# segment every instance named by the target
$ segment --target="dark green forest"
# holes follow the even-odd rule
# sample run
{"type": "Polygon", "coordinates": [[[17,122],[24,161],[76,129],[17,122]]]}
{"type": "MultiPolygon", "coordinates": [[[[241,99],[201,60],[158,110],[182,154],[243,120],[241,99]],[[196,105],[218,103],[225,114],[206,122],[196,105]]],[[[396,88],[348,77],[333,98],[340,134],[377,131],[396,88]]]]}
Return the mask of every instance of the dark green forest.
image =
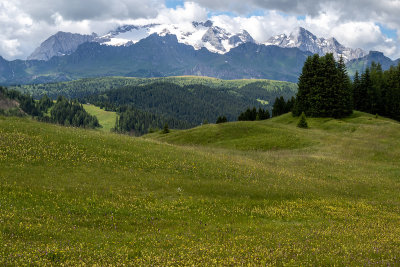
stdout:
{"type": "Polygon", "coordinates": [[[69,126],[93,128],[100,127],[97,117],[91,115],[85,111],[81,103],[75,100],[71,101],[61,96],[59,96],[50,113],[51,114],[50,121],[57,124],[69,126]]]}
{"type": "Polygon", "coordinates": [[[373,114],[377,114],[400,121],[400,65],[393,67],[386,71],[382,71],[382,68],[380,64],[373,63],[370,67],[360,74],[357,72],[354,78],[353,87],[354,108],[357,110],[367,112],[373,114]]]}
{"type": "Polygon", "coordinates": [[[177,119],[156,114],[139,110],[131,106],[123,106],[116,109],[118,115],[115,127],[115,131],[121,133],[126,133],[138,136],[161,129],[165,124],[174,129],[188,129],[192,125],[185,121],[177,120],[177,119]]]}
{"type": "Polygon", "coordinates": [[[39,100],[35,101],[29,94],[22,94],[21,92],[14,90],[9,90],[3,87],[0,87],[0,95],[11,100],[16,100],[19,104],[17,111],[10,112],[5,110],[0,109],[0,114],[5,115],[16,115],[21,116],[28,115],[40,121],[69,126],[92,128],[100,127],[100,125],[97,118],[86,112],[78,101],[72,101],[60,96],[54,105],[53,101],[46,95],[42,96],[39,100]]]}
{"type": "Polygon", "coordinates": [[[165,116],[175,118],[178,120],[186,121],[190,126],[200,125],[204,120],[211,121],[216,121],[217,117],[223,114],[230,121],[236,120],[238,115],[249,106],[262,106],[256,99],[250,99],[246,97],[227,93],[202,85],[190,85],[182,86],[171,83],[154,83],[149,85],[139,86],[129,86],[107,91],[103,93],[86,97],[84,101],[91,103],[109,110],[117,111],[117,108],[124,105],[130,105],[140,110],[165,116]]]}
{"type": "Polygon", "coordinates": [[[246,111],[241,113],[238,118],[238,121],[248,121],[265,120],[270,118],[270,112],[261,108],[260,107],[257,111],[256,107],[253,107],[253,109],[248,108],[246,111]]]}
{"type": "MultiPolygon", "coordinates": [[[[323,57],[316,55],[308,58],[305,63],[298,84],[298,91],[293,111],[293,115],[300,115],[303,111],[306,116],[315,117],[329,117],[340,118],[345,117],[351,114],[353,109],[394,119],[400,121],[400,63],[397,67],[392,66],[389,70],[383,71],[380,64],[373,63],[360,74],[356,71],[353,83],[349,77],[342,58],[336,63],[331,53],[323,57]]],[[[277,106],[276,101],[273,107],[277,106]]]]}
{"type": "Polygon", "coordinates": [[[340,118],[345,117],[351,114],[353,110],[353,101],[351,81],[347,73],[346,67],[342,58],[337,63],[331,53],[321,57],[317,54],[308,58],[304,64],[302,72],[299,78],[298,87],[298,91],[293,111],[294,115],[300,115],[303,111],[307,117],[327,117],[340,118]]]}

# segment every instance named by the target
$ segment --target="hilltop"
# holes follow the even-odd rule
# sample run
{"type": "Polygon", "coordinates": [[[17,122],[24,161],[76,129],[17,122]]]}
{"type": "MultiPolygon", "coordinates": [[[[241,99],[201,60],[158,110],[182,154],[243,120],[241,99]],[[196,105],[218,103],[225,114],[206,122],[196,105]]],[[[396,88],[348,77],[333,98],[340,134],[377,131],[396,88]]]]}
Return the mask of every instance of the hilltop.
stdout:
{"type": "Polygon", "coordinates": [[[296,128],[297,119],[288,114],[265,121],[228,123],[219,125],[204,125],[191,130],[173,131],[169,134],[156,133],[140,138],[41,123],[25,118],[0,117],[0,212],[1,230],[0,265],[40,264],[69,265],[90,264],[111,265],[213,265],[217,264],[288,265],[397,265],[399,257],[400,231],[398,224],[400,217],[399,179],[400,139],[400,123],[356,111],[351,117],[344,119],[308,119],[309,129],[296,128]]]}

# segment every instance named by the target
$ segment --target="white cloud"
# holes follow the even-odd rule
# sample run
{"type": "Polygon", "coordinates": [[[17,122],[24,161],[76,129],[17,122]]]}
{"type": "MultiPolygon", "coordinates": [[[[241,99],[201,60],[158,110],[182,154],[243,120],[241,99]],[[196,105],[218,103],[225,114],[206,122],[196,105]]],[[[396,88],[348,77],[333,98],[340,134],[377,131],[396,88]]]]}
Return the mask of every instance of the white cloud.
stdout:
{"type": "Polygon", "coordinates": [[[103,34],[119,25],[126,24],[168,23],[190,26],[190,21],[205,21],[210,13],[216,14],[220,11],[234,12],[238,16],[215,15],[211,18],[216,24],[234,33],[245,28],[258,42],[264,42],[273,35],[284,33],[288,34],[295,27],[302,26],[321,37],[334,37],[343,44],[354,48],[358,47],[368,50],[379,50],[393,58],[400,58],[400,30],[397,40],[385,36],[378,25],[383,25],[392,29],[400,29],[400,2],[399,0],[383,0],[379,1],[365,0],[339,0],[335,1],[299,0],[292,1],[286,0],[249,0],[245,2],[237,0],[200,0],[189,2],[185,2],[183,6],[172,9],[165,8],[164,0],[141,1],[137,0],[35,0],[0,0],[0,55],[8,59],[25,58],[43,41],[58,31],[66,31],[84,34],[96,33],[103,34]],[[257,16],[248,16],[249,12],[257,10],[257,16]],[[300,14],[305,19],[297,19],[300,14]]]}
{"type": "Polygon", "coordinates": [[[14,57],[19,56],[23,53],[19,50],[20,45],[19,41],[15,39],[11,39],[13,40],[1,40],[0,43],[0,51],[7,51],[7,53],[10,57],[14,57]]]}
{"type": "Polygon", "coordinates": [[[158,15],[154,21],[160,23],[180,24],[185,23],[190,23],[194,21],[203,21],[207,19],[207,15],[208,13],[206,8],[202,7],[197,4],[193,2],[185,2],[183,6],[179,6],[175,9],[168,9],[166,8],[161,10],[158,15]]]}

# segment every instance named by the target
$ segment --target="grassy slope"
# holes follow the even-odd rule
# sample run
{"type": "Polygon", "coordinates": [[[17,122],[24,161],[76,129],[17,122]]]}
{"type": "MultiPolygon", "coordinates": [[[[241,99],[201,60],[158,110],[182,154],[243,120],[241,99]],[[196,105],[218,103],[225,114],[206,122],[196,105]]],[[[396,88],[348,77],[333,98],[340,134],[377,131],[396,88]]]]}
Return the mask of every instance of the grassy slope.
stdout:
{"type": "Polygon", "coordinates": [[[194,130],[172,133],[162,137],[155,135],[147,137],[177,143],[177,134],[182,138],[178,146],[145,139],[38,123],[27,119],[0,118],[0,243],[0,264],[22,263],[61,264],[97,263],[101,265],[126,263],[163,265],[176,264],[235,264],[342,265],[399,264],[400,254],[400,180],[400,124],[357,112],[353,117],[346,120],[308,119],[311,129],[304,130],[295,128],[296,120],[288,114],[266,122],[240,123],[202,126],[194,130]],[[273,136],[255,139],[269,129],[273,136]],[[264,150],[252,151],[257,141],[264,150]],[[246,127],[251,134],[250,142],[244,133],[246,127]],[[237,147],[241,136],[243,141],[238,150],[226,148],[237,147]],[[285,146],[285,135],[289,142],[296,145],[285,146]],[[220,132],[227,138],[216,138],[220,132]],[[238,133],[231,132],[239,127],[238,133]]]}
{"type": "Polygon", "coordinates": [[[91,105],[83,104],[84,108],[88,113],[97,117],[102,128],[99,128],[102,130],[106,132],[110,132],[113,127],[114,129],[117,114],[114,112],[106,111],[97,107],[93,105],[91,105]]]}

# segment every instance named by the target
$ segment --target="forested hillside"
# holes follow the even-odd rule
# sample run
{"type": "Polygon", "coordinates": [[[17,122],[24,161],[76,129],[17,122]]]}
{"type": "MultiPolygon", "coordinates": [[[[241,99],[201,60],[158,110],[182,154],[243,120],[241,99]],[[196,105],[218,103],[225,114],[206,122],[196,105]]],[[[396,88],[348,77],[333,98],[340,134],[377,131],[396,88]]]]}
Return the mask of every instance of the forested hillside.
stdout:
{"type": "Polygon", "coordinates": [[[244,95],[255,99],[259,98],[264,100],[269,97],[271,93],[279,94],[289,98],[290,96],[294,95],[297,90],[297,85],[293,83],[281,81],[269,80],[246,79],[238,80],[225,80],[207,77],[195,76],[180,76],[178,77],[146,78],[120,77],[105,77],[81,79],[75,81],[25,85],[11,86],[10,89],[15,89],[24,93],[29,93],[35,98],[39,98],[45,94],[54,99],[61,95],[70,98],[81,98],[91,94],[97,93],[112,89],[128,86],[132,86],[145,85],[157,82],[163,82],[172,83],[183,86],[186,85],[202,85],[222,91],[230,91],[235,94],[240,95],[244,95]]]}
{"type": "Polygon", "coordinates": [[[251,99],[246,96],[232,94],[227,91],[222,91],[200,85],[181,86],[170,83],[154,83],[143,86],[129,86],[104,92],[100,94],[86,97],[85,101],[110,110],[116,110],[122,106],[132,106],[138,109],[179,119],[187,122],[192,125],[198,125],[205,120],[211,121],[215,121],[219,115],[223,115],[227,116],[228,120],[236,120],[239,114],[248,107],[263,105],[255,99],[251,99]]]}

